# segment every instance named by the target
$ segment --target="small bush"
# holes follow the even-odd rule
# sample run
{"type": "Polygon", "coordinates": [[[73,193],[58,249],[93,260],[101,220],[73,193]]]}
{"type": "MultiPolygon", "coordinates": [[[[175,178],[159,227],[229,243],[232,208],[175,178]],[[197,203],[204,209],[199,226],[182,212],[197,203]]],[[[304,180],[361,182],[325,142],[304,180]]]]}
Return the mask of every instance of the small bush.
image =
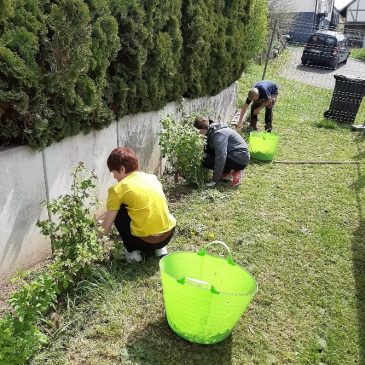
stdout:
{"type": "Polygon", "coordinates": [[[13,294],[9,301],[14,312],[0,319],[0,364],[23,364],[38,350],[47,342],[47,336],[42,333],[39,326],[42,317],[51,309],[55,307],[58,296],[78,280],[87,276],[91,271],[93,265],[103,259],[105,255],[104,246],[98,241],[98,229],[91,213],[90,209],[98,203],[91,191],[95,186],[96,177],[85,170],[84,164],[80,163],[75,169],[73,176],[72,193],[55,199],[47,205],[55,220],[46,220],[37,222],[43,234],[50,237],[53,243],[53,261],[42,274],[38,275],[33,281],[25,285],[17,292],[13,294]]]}
{"type": "Polygon", "coordinates": [[[166,157],[177,173],[183,177],[189,185],[197,186],[200,187],[207,179],[207,170],[202,167],[202,160],[204,156],[204,141],[198,130],[193,127],[193,120],[196,116],[187,116],[180,123],[169,117],[167,117],[161,120],[161,129],[160,137],[161,153],[163,157],[166,157]]]}

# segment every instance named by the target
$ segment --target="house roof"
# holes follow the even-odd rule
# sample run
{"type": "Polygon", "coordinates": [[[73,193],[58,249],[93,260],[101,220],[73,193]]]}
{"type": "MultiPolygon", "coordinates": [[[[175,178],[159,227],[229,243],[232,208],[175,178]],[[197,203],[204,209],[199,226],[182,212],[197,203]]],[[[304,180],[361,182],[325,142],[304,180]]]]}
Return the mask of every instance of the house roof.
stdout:
{"type": "Polygon", "coordinates": [[[335,6],[338,11],[341,12],[350,5],[356,1],[357,0],[335,0],[335,6]]]}

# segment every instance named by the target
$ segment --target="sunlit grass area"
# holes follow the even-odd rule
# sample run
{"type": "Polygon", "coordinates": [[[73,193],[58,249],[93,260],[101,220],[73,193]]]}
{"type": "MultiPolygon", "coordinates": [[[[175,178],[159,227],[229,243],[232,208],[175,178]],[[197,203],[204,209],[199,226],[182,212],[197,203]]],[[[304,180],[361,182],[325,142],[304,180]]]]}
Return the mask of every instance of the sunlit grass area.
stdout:
{"type": "Polygon", "coordinates": [[[360,61],[365,61],[365,48],[354,48],[351,50],[350,57],[351,57],[355,59],[362,60],[360,61]]]}
{"type": "MultiPolygon", "coordinates": [[[[139,265],[126,265],[118,252],[108,266],[96,268],[93,280],[81,283],[76,292],[65,299],[63,307],[53,314],[47,327],[51,335],[49,345],[33,360],[31,364],[141,364],[145,365],[246,364],[264,365],[269,364],[365,364],[365,166],[365,143],[362,135],[351,131],[350,126],[323,120],[323,112],[328,108],[331,98],[331,91],[289,80],[278,76],[288,57],[285,55],[268,66],[266,78],[279,83],[279,98],[274,110],[274,127],[280,138],[278,152],[273,163],[253,162],[247,169],[245,180],[239,188],[233,189],[223,184],[213,189],[193,190],[183,185],[175,185],[167,178],[165,185],[172,210],[178,221],[177,234],[169,246],[170,251],[195,251],[214,239],[222,240],[229,245],[237,262],[251,272],[258,282],[259,290],[249,308],[228,339],[217,345],[205,346],[188,343],[175,335],[169,328],[166,321],[157,259],[151,258],[139,265]],[[298,161],[310,161],[312,164],[299,164],[298,161]],[[294,161],[297,163],[280,163],[280,161],[294,161]]],[[[262,66],[251,66],[239,82],[238,108],[245,99],[248,88],[262,76],[262,66]]]]}

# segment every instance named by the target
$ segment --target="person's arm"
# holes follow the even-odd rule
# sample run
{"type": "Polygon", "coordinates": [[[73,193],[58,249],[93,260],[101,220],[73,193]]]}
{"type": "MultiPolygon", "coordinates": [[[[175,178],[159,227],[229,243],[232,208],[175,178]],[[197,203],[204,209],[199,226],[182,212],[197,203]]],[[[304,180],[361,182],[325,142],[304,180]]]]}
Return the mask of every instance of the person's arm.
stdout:
{"type": "Polygon", "coordinates": [[[104,235],[108,235],[116,217],[118,213],[118,211],[116,210],[114,211],[109,211],[105,212],[100,216],[97,218],[97,222],[100,224],[102,229],[100,233],[100,237],[101,239],[104,235]]]}
{"type": "Polygon", "coordinates": [[[241,128],[243,118],[246,113],[247,109],[251,102],[248,98],[247,98],[241,110],[240,116],[238,121],[237,126],[239,128],[241,128]]]}

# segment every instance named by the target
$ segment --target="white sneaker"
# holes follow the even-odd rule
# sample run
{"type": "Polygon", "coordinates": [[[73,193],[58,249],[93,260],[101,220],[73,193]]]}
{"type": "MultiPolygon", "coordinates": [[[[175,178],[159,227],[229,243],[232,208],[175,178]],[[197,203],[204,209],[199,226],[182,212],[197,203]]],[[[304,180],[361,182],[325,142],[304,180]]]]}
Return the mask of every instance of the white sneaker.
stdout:
{"type": "Polygon", "coordinates": [[[126,259],[127,263],[137,263],[142,262],[142,257],[140,253],[141,252],[136,250],[131,252],[126,252],[125,257],[125,261],[126,259]]]}
{"type": "Polygon", "coordinates": [[[162,257],[167,255],[168,253],[166,245],[165,247],[158,249],[155,250],[154,253],[155,251],[155,256],[158,257],[162,257]]]}

